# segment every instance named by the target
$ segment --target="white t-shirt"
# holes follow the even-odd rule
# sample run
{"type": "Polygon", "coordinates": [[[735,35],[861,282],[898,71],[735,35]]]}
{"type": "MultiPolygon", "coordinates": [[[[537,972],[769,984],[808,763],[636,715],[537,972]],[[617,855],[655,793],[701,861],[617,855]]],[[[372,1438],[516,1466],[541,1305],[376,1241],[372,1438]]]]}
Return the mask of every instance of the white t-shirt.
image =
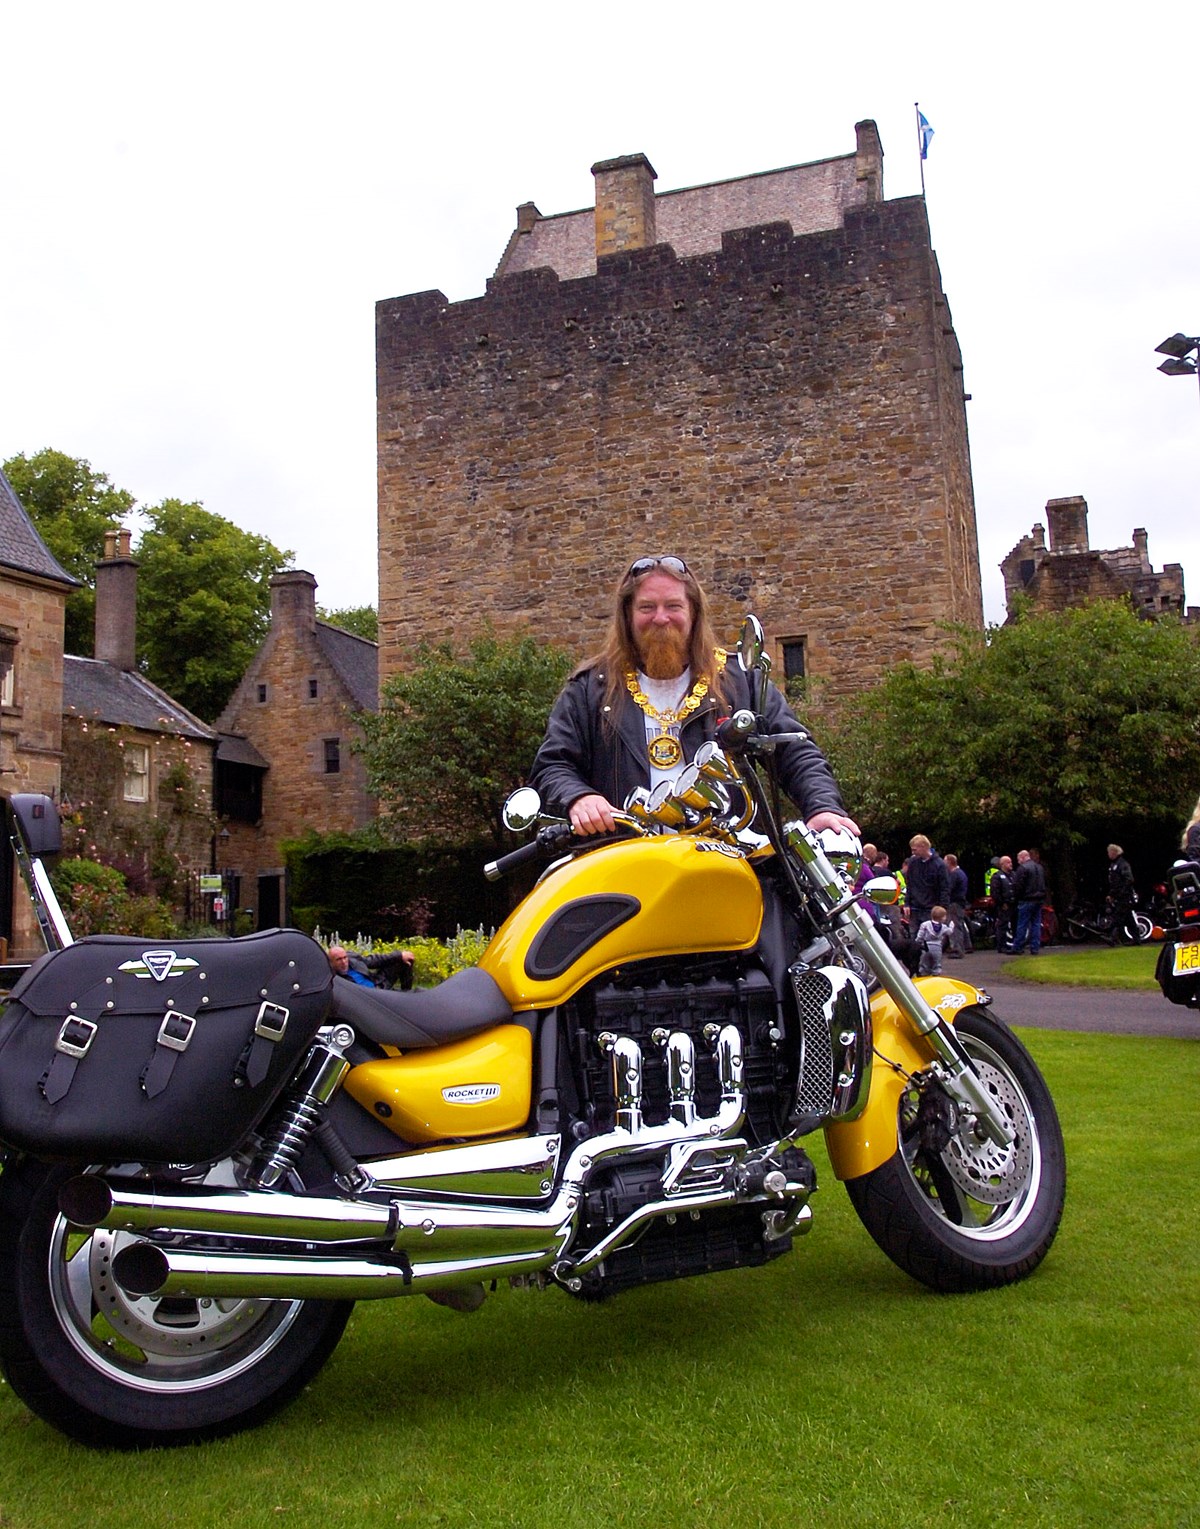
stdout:
{"type": "MultiPolygon", "coordinates": [[[[692,688],[690,665],[681,675],[671,679],[652,679],[639,672],[637,678],[640,687],[653,707],[658,711],[676,712],[692,688]]],[[[668,769],[661,769],[649,762],[651,790],[662,781],[674,783],[686,767],[686,762],[682,757],[678,764],[668,769]]],[[[658,721],[647,715],[645,721],[647,744],[664,730],[658,721]]],[[[665,729],[670,735],[678,739],[680,735],[680,724],[673,724],[665,729]]]]}

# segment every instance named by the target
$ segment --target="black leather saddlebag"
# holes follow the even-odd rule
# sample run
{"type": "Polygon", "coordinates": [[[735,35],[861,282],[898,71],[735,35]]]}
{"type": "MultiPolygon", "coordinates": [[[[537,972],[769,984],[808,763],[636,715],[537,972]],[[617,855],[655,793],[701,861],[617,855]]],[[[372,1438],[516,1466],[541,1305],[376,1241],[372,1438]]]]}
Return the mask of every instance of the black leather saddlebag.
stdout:
{"type": "Polygon", "coordinates": [[[1200,967],[1195,962],[1200,953],[1200,942],[1184,942],[1168,940],[1164,942],[1158,956],[1155,975],[1165,996],[1174,1004],[1196,1008],[1200,1007],[1200,967]],[[1176,956],[1176,950],[1182,950],[1183,954],[1177,963],[1176,956]],[[1177,964],[1184,969],[1178,975],[1175,970],[1177,964]]]}
{"type": "Polygon", "coordinates": [[[163,942],[119,936],[93,936],[38,960],[16,986],[0,1018],[0,1140],[40,1155],[113,1161],[197,1162],[224,1156],[254,1127],[290,1076],[328,1012],[332,976],[324,950],[307,936],[295,930],[270,930],[238,939],[163,942]]]}

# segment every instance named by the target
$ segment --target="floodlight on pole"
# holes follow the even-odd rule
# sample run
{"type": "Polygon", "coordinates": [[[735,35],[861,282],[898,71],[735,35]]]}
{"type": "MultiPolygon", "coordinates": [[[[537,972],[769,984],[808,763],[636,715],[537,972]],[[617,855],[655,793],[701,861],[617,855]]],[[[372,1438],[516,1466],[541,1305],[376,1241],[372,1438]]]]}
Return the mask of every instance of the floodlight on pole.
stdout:
{"type": "Polygon", "coordinates": [[[1157,368],[1166,375],[1175,376],[1187,375],[1200,377],[1200,336],[1187,336],[1178,332],[1154,347],[1156,352],[1169,358],[1157,368]]]}

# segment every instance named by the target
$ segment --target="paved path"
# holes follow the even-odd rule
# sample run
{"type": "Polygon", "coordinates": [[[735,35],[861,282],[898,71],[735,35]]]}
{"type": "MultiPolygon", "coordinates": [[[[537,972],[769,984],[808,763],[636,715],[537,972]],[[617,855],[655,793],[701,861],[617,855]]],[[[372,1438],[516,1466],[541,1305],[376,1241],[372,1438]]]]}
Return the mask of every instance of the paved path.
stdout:
{"type": "Polygon", "coordinates": [[[943,974],[977,984],[993,996],[995,1013],[1010,1025],[1057,1029],[1190,1038],[1200,1042],[1200,1012],[1171,1004],[1157,989],[1151,992],[1061,986],[1006,980],[1004,973],[1011,960],[986,949],[943,964],[943,974]]]}

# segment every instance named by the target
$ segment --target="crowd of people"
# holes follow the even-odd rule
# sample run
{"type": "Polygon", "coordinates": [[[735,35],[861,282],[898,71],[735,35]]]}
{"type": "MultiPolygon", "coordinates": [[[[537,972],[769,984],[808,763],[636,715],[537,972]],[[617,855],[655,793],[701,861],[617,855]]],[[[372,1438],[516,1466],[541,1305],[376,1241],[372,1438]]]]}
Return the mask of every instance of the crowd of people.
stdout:
{"type": "MultiPolygon", "coordinates": [[[[863,864],[855,890],[861,893],[869,879],[893,873],[900,886],[900,902],[893,907],[879,906],[860,894],[860,902],[885,929],[890,942],[918,974],[940,974],[943,960],[960,959],[972,952],[971,913],[973,906],[968,876],[955,853],[939,854],[925,834],[915,834],[909,841],[909,854],[897,872],[891,872],[888,855],[870,842],[863,846],[863,864]]],[[[1047,899],[1046,875],[1037,850],[1021,849],[1015,861],[1007,854],[993,857],[984,881],[982,917],[990,926],[997,950],[1005,954],[1040,954],[1042,939],[1041,911],[1047,899]]],[[[1116,845],[1117,852],[1132,889],[1132,873],[1116,845]]]]}

